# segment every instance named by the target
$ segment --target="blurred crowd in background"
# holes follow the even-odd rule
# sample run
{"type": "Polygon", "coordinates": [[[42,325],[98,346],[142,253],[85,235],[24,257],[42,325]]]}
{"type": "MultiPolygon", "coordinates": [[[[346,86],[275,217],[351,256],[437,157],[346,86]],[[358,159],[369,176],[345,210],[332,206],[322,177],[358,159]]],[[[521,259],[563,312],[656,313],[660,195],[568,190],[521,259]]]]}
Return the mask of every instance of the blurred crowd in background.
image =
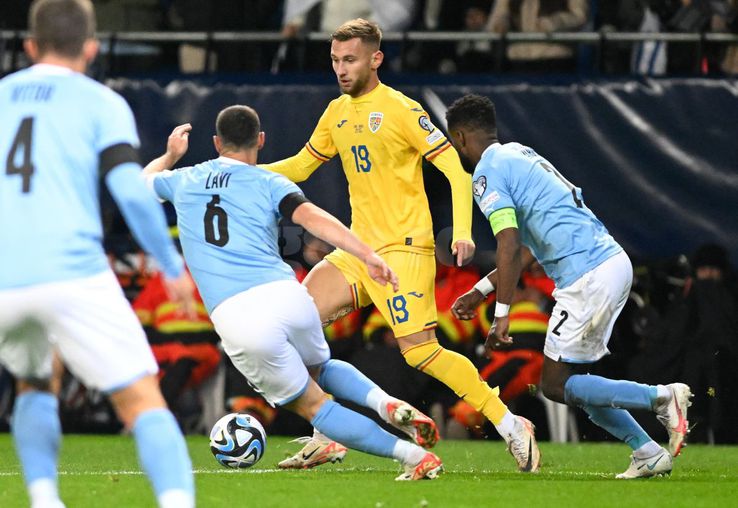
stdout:
{"type": "MultiPolygon", "coordinates": [[[[284,38],[270,42],[147,43],[104,40],[103,54],[114,44],[115,70],[120,73],[149,71],[166,69],[181,72],[262,72],[317,71],[329,69],[330,62],[326,55],[327,38],[311,41],[304,39],[309,32],[331,32],[345,20],[361,17],[376,21],[385,32],[423,31],[428,32],[552,33],[557,32],[738,33],[738,0],[351,0],[216,0],[205,2],[194,0],[95,0],[99,31],[260,32],[281,33],[284,38]]],[[[602,72],[610,74],[631,73],[652,75],[673,74],[738,74],[738,44],[698,41],[686,42],[643,41],[606,43],[502,42],[476,40],[388,42],[384,44],[388,67],[403,71],[447,74],[501,72],[602,72]]],[[[6,0],[0,4],[0,29],[20,30],[26,27],[25,13],[31,0],[6,0]]]]}

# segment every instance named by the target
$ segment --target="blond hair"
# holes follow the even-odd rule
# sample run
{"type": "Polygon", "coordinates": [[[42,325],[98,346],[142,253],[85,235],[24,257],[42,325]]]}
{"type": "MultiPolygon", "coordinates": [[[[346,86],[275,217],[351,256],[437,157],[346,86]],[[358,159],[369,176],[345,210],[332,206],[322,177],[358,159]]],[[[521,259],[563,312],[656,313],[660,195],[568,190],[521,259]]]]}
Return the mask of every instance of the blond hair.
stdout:
{"type": "Polygon", "coordinates": [[[357,18],[344,23],[333,32],[330,39],[342,42],[356,38],[360,38],[363,43],[374,46],[378,50],[381,42],[382,33],[378,25],[375,23],[361,18],[357,18]]]}

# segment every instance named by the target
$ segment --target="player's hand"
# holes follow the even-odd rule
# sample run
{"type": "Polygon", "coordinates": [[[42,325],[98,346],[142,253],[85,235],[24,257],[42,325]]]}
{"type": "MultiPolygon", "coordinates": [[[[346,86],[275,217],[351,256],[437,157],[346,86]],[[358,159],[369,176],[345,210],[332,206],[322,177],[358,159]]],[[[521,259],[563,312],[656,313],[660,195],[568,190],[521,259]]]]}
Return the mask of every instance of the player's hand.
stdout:
{"type": "Polygon", "coordinates": [[[457,240],[452,247],[452,253],[456,258],[456,265],[460,267],[469,263],[473,258],[475,251],[475,243],[471,240],[457,240]]]}
{"type": "Polygon", "coordinates": [[[195,286],[190,274],[185,270],[179,277],[172,279],[164,277],[164,283],[167,294],[171,300],[181,305],[187,318],[194,320],[197,316],[196,307],[196,302],[194,294],[195,286]]]}
{"type": "Polygon", "coordinates": [[[399,290],[399,281],[397,276],[380,256],[373,252],[365,258],[364,262],[367,266],[370,277],[381,285],[391,284],[395,293],[399,290]]]}
{"type": "Polygon", "coordinates": [[[189,135],[192,129],[191,124],[188,123],[177,126],[168,137],[166,154],[170,161],[172,166],[184,156],[188,149],[188,145],[189,135]]]}
{"type": "Polygon", "coordinates": [[[485,300],[485,296],[478,290],[474,288],[456,299],[451,308],[452,313],[457,319],[464,320],[470,320],[475,318],[477,314],[475,309],[485,300]]]}
{"type": "Polygon", "coordinates": [[[513,342],[513,338],[509,336],[509,316],[503,317],[496,317],[488,333],[485,344],[485,349],[489,354],[492,351],[502,349],[512,344],[513,342]]]}

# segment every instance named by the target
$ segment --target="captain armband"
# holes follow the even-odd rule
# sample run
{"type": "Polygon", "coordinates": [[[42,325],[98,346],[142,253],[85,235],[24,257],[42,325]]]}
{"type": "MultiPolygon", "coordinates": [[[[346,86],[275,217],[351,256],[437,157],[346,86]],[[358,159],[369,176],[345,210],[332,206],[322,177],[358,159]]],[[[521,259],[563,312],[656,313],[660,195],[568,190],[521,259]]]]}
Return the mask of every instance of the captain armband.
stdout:
{"type": "Polygon", "coordinates": [[[512,208],[503,208],[492,213],[489,217],[489,221],[494,234],[496,235],[502,230],[510,228],[518,228],[517,220],[515,210],[512,208]]]}

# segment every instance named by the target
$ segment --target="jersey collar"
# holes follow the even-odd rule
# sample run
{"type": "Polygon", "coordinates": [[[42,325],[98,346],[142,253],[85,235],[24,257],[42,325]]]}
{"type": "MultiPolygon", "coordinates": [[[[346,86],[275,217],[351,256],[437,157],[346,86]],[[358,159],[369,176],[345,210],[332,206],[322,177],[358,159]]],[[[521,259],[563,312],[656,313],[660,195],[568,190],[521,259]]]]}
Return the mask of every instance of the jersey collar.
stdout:
{"type": "Polygon", "coordinates": [[[490,151],[490,153],[495,150],[502,145],[500,144],[502,143],[496,142],[487,147],[483,152],[479,160],[483,159],[490,151]]]}
{"type": "Polygon", "coordinates": [[[52,74],[63,75],[67,75],[76,74],[76,71],[63,66],[44,63],[34,64],[34,65],[30,67],[30,71],[34,73],[52,74]]]}
{"type": "Polygon", "coordinates": [[[247,164],[241,161],[228,157],[223,156],[219,156],[216,160],[216,161],[231,165],[247,165],[247,164]]]}
{"type": "Polygon", "coordinates": [[[367,102],[373,99],[377,93],[386,86],[382,83],[380,81],[375,88],[369,92],[361,96],[354,98],[355,97],[350,97],[351,102],[354,103],[367,102]]]}

